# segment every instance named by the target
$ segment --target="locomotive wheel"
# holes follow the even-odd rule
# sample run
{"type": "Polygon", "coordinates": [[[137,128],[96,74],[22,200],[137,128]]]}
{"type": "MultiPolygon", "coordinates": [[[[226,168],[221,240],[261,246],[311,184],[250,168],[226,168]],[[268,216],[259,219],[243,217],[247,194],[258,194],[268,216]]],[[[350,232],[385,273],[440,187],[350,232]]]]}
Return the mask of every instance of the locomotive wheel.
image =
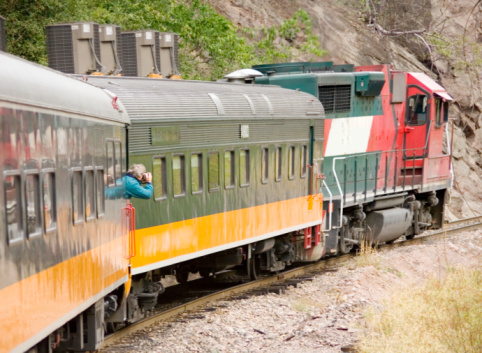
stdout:
{"type": "Polygon", "coordinates": [[[181,268],[176,271],[176,276],[175,274],[176,279],[179,284],[183,284],[187,283],[189,274],[189,270],[188,270],[184,268],[181,268]]]}
{"type": "Polygon", "coordinates": [[[339,236],[339,252],[342,254],[348,254],[353,248],[353,244],[345,241],[345,232],[347,232],[347,227],[342,227],[344,228],[340,229],[339,236]]]}
{"type": "Polygon", "coordinates": [[[204,278],[208,278],[211,274],[211,271],[208,269],[203,269],[199,270],[199,272],[200,276],[204,278]]]}
{"type": "Polygon", "coordinates": [[[250,280],[256,280],[259,278],[260,268],[260,264],[261,260],[259,255],[254,255],[248,260],[247,261],[247,269],[250,280]]]}

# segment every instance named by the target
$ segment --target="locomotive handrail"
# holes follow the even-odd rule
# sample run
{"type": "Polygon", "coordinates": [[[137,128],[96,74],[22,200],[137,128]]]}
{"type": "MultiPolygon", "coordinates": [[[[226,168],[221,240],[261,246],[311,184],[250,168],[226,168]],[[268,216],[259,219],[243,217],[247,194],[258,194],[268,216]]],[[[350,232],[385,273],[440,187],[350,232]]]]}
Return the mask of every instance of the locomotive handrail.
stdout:
{"type": "MultiPolygon", "coordinates": [[[[332,168],[340,195],[341,199],[340,206],[340,220],[339,224],[341,224],[337,227],[333,227],[333,229],[340,229],[342,226],[343,211],[344,201],[344,195],[342,189],[341,191],[341,186],[335,169],[336,161],[337,160],[342,160],[340,159],[346,160],[346,158],[350,158],[346,156],[344,157],[336,157],[333,159],[333,163],[332,168]]],[[[346,177],[345,175],[345,179],[346,181],[346,177]]]]}
{"type": "MultiPolygon", "coordinates": [[[[333,206],[332,202],[333,200],[333,196],[331,191],[325,181],[324,179],[322,182],[330,196],[329,199],[329,205],[328,209],[329,213],[329,226],[328,230],[331,230],[332,228],[332,220],[333,206]]],[[[322,190],[319,191],[322,192],[322,190]]]]}

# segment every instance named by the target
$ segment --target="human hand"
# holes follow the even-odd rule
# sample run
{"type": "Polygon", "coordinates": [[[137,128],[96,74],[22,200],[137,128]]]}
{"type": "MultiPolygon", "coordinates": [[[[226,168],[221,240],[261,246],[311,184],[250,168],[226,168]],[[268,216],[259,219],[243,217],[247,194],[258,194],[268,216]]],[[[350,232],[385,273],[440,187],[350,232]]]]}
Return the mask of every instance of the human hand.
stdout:
{"type": "Polygon", "coordinates": [[[152,183],[152,173],[145,173],[144,176],[144,180],[149,183],[152,183]]]}

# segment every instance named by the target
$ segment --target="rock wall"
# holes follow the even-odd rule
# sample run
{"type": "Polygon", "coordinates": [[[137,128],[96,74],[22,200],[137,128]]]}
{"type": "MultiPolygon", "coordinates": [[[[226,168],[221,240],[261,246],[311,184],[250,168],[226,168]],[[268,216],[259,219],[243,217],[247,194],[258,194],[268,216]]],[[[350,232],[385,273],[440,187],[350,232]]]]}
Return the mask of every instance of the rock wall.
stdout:
{"type": "MultiPolygon", "coordinates": [[[[451,125],[449,130],[451,136],[453,128],[453,159],[455,170],[455,181],[447,214],[449,218],[466,217],[481,214],[482,194],[482,109],[482,52],[477,51],[482,49],[482,5],[474,8],[476,0],[412,0],[426,3],[431,16],[424,16],[422,25],[428,25],[431,36],[440,36],[441,45],[428,47],[418,36],[388,37],[377,32],[373,26],[367,25],[366,16],[359,9],[360,2],[349,0],[233,0],[229,1],[209,0],[213,7],[240,28],[259,28],[279,25],[301,8],[310,14],[313,24],[313,33],[319,36],[322,48],[328,50],[328,54],[320,59],[302,55],[296,60],[314,60],[333,61],[337,64],[351,63],[357,65],[391,63],[396,69],[424,72],[437,79],[456,100],[450,111],[451,125]]],[[[400,15],[417,16],[407,8],[400,15]]],[[[391,25],[385,22],[384,26],[391,25]]]]}

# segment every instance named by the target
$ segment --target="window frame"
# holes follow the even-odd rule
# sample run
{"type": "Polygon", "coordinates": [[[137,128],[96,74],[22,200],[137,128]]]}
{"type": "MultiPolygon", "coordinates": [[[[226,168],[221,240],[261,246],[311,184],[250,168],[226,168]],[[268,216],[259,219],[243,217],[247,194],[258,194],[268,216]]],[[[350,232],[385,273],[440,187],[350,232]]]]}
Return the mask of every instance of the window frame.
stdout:
{"type": "Polygon", "coordinates": [[[192,195],[200,195],[202,194],[204,190],[203,167],[203,153],[201,152],[195,151],[197,152],[191,152],[190,157],[190,171],[191,191],[192,195]],[[193,177],[194,175],[192,165],[193,156],[197,156],[198,158],[198,172],[199,190],[195,191],[194,191],[192,187],[193,181],[193,177]]]}
{"type": "Polygon", "coordinates": [[[431,119],[430,114],[431,103],[430,102],[431,98],[430,94],[424,92],[424,94],[419,93],[413,94],[407,97],[406,103],[406,107],[405,126],[422,126],[426,125],[429,120],[431,119]],[[426,99],[425,108],[425,113],[420,112],[420,113],[416,112],[416,108],[417,98],[415,97],[422,97],[422,105],[423,103],[423,99],[426,99]],[[418,117],[419,114],[425,114],[424,122],[420,123],[418,117]],[[414,99],[414,105],[413,110],[410,104],[410,99],[414,99]],[[417,119],[417,123],[412,123],[412,119],[416,114],[417,119]],[[414,115],[411,115],[412,110],[414,115]]]}
{"type": "Polygon", "coordinates": [[[295,161],[296,151],[296,146],[294,145],[289,145],[288,150],[288,180],[294,180],[296,172],[295,173],[296,167],[295,161]],[[290,155],[291,157],[291,164],[290,161],[290,155]]]}
{"type": "Polygon", "coordinates": [[[94,190],[95,195],[96,219],[100,219],[104,218],[105,214],[105,193],[104,189],[106,185],[104,180],[105,176],[105,171],[103,166],[97,166],[95,167],[94,168],[94,186],[95,192],[94,190]],[[99,187],[98,183],[99,177],[99,172],[103,173],[102,174],[101,181],[102,179],[102,186],[101,184],[102,190],[101,189],[102,198],[102,210],[100,209],[99,204],[99,197],[98,199],[99,187]]]}
{"type": "Polygon", "coordinates": [[[71,217],[72,223],[74,226],[79,225],[84,223],[85,215],[85,210],[84,212],[85,207],[83,198],[84,192],[83,172],[81,167],[74,167],[70,169],[71,187],[71,217]],[[80,209],[78,213],[82,216],[78,216],[78,220],[75,220],[74,213],[74,177],[75,173],[80,173],[81,178],[80,187],[80,191],[79,193],[81,197],[81,211],[80,209]]]}
{"type": "Polygon", "coordinates": [[[172,167],[172,179],[171,177],[172,184],[172,188],[173,198],[181,198],[186,196],[186,165],[185,154],[181,153],[176,153],[172,155],[171,163],[172,167]],[[174,170],[174,160],[176,157],[180,157],[181,185],[182,192],[179,194],[175,194],[174,185],[174,179],[175,175],[174,170]]]}
{"type": "Polygon", "coordinates": [[[168,160],[166,155],[154,155],[152,158],[152,171],[153,177],[152,181],[154,192],[153,191],[154,197],[154,201],[159,202],[165,200],[167,200],[168,196],[167,193],[167,162],[168,160]],[[156,197],[156,195],[155,190],[156,192],[155,183],[155,172],[154,161],[157,159],[163,161],[161,165],[161,188],[162,194],[161,192],[161,197],[156,197]]]}
{"type": "Polygon", "coordinates": [[[213,193],[211,192],[216,192],[220,191],[221,187],[220,186],[220,164],[219,151],[209,151],[208,154],[208,161],[207,159],[208,167],[208,192],[213,193]],[[213,155],[217,155],[217,166],[218,164],[217,173],[217,186],[211,188],[210,183],[211,185],[210,178],[211,175],[210,170],[210,156],[213,155]]]}
{"type": "Polygon", "coordinates": [[[250,184],[250,169],[249,171],[250,165],[250,149],[248,148],[242,148],[240,149],[239,150],[239,183],[240,187],[248,187],[250,184]],[[241,152],[246,152],[247,159],[246,157],[245,159],[246,165],[245,167],[246,173],[246,183],[243,184],[242,181],[243,179],[241,175],[243,169],[241,167],[241,152]]]}
{"type": "Polygon", "coordinates": [[[106,139],[105,144],[105,152],[106,164],[105,162],[106,168],[107,176],[109,176],[109,167],[110,169],[109,160],[109,154],[108,145],[111,144],[112,148],[112,180],[111,184],[107,178],[107,183],[105,183],[108,188],[111,188],[116,186],[115,172],[115,151],[114,140],[112,139],[106,139]]]}
{"type": "Polygon", "coordinates": [[[90,166],[83,168],[82,176],[83,182],[82,180],[83,186],[83,193],[84,201],[83,199],[84,216],[86,223],[90,222],[96,219],[97,214],[96,203],[96,199],[97,197],[95,185],[96,182],[95,177],[96,175],[94,171],[94,167],[90,166]],[[94,209],[91,213],[89,217],[88,218],[86,213],[87,207],[87,189],[86,185],[87,179],[87,174],[88,172],[92,172],[92,187],[93,197],[92,202],[94,209]]]}
{"type": "Polygon", "coordinates": [[[234,149],[226,149],[224,152],[223,158],[224,172],[224,179],[225,189],[228,190],[234,189],[236,185],[236,167],[235,158],[236,154],[234,149]],[[229,186],[226,182],[226,153],[230,154],[231,163],[230,161],[231,177],[230,183],[229,186]]]}
{"type": "Polygon", "coordinates": [[[3,173],[4,202],[5,210],[6,210],[7,195],[6,180],[7,177],[17,177],[19,181],[18,186],[19,192],[20,190],[20,195],[17,194],[17,203],[19,200],[20,210],[20,215],[19,219],[21,223],[21,230],[22,231],[18,232],[19,236],[18,238],[10,239],[8,229],[9,226],[7,216],[7,212],[5,212],[5,221],[6,239],[8,246],[22,243],[26,238],[25,222],[24,211],[23,199],[22,174],[19,170],[8,170],[3,173]]]}
{"type": "Polygon", "coordinates": [[[300,177],[302,178],[306,178],[307,174],[307,169],[308,169],[307,165],[308,161],[308,144],[301,144],[300,153],[300,177]]]}
{"type": "Polygon", "coordinates": [[[269,147],[267,146],[262,146],[261,149],[261,183],[263,184],[267,184],[269,180],[269,147]]]}
{"type": "Polygon", "coordinates": [[[53,233],[57,230],[58,223],[57,222],[57,214],[56,181],[56,172],[55,168],[45,168],[47,169],[42,169],[41,174],[42,178],[41,179],[41,185],[42,189],[41,196],[42,210],[46,209],[45,208],[45,195],[44,182],[47,174],[53,174],[53,196],[52,200],[53,208],[53,212],[55,219],[55,223],[53,227],[47,228],[45,221],[45,216],[46,215],[42,214],[43,224],[43,230],[46,235],[53,233]]]}
{"type": "Polygon", "coordinates": [[[275,176],[275,182],[280,182],[282,179],[282,164],[283,156],[282,152],[283,152],[282,146],[275,146],[274,155],[275,162],[274,165],[275,173],[274,178],[275,176]]]}
{"type": "Polygon", "coordinates": [[[29,170],[24,170],[23,175],[24,173],[24,186],[23,184],[24,192],[23,198],[25,210],[24,213],[25,220],[24,218],[25,224],[25,235],[27,239],[31,239],[39,237],[43,234],[43,226],[42,207],[40,187],[41,186],[40,177],[40,172],[36,169],[31,169],[29,170]],[[28,177],[33,175],[36,176],[36,180],[38,188],[37,189],[37,193],[38,201],[37,206],[38,206],[39,230],[37,232],[30,234],[28,230],[28,215],[27,204],[28,206],[27,197],[27,181],[28,177]]]}
{"type": "Polygon", "coordinates": [[[123,175],[124,169],[123,160],[122,145],[122,141],[118,139],[113,139],[114,155],[114,184],[118,186],[123,184],[121,179],[123,175]],[[117,158],[116,146],[118,146],[118,147],[120,154],[119,158],[117,158]],[[120,175],[117,175],[117,160],[119,163],[119,171],[120,175]]]}

